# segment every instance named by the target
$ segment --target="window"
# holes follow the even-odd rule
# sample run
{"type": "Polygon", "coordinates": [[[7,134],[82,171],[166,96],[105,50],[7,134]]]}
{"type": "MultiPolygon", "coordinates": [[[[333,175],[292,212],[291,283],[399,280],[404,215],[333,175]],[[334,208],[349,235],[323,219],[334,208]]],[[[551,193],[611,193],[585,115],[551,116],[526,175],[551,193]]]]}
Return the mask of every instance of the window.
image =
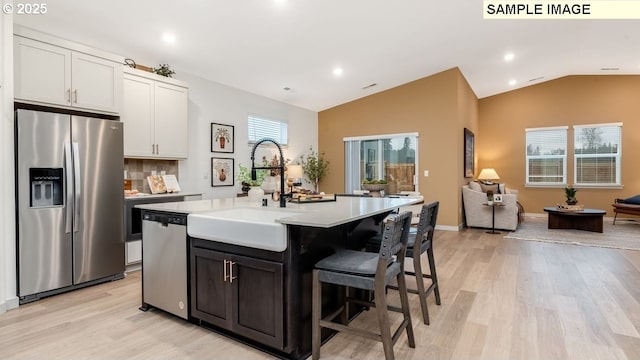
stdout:
{"type": "Polygon", "coordinates": [[[526,185],[559,185],[566,184],[566,160],[567,138],[567,127],[555,127],[551,128],[538,128],[526,129],[526,185]]]}
{"type": "Polygon", "coordinates": [[[248,118],[248,135],[249,143],[254,143],[263,138],[271,138],[273,139],[282,145],[288,145],[288,124],[283,121],[269,120],[250,115],[248,118]]]}
{"type": "Polygon", "coordinates": [[[358,137],[345,138],[345,192],[350,193],[361,188],[363,180],[387,180],[389,193],[394,194],[403,191],[417,191],[416,174],[418,159],[418,133],[398,134],[358,137]]]}
{"type": "Polygon", "coordinates": [[[616,124],[580,125],[574,127],[574,184],[579,185],[604,186],[620,185],[621,149],[621,133],[622,123],[616,124]]]}

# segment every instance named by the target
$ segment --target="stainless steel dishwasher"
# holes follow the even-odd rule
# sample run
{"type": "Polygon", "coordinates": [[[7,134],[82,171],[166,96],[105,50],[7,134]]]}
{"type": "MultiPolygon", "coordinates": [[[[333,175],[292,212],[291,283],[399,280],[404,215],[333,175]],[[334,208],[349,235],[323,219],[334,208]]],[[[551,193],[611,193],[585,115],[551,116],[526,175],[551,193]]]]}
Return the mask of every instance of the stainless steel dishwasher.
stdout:
{"type": "Polygon", "coordinates": [[[151,306],[168,312],[188,320],[188,303],[187,240],[187,234],[186,230],[187,214],[145,211],[143,212],[142,231],[142,304],[141,309],[145,311],[151,306]]]}

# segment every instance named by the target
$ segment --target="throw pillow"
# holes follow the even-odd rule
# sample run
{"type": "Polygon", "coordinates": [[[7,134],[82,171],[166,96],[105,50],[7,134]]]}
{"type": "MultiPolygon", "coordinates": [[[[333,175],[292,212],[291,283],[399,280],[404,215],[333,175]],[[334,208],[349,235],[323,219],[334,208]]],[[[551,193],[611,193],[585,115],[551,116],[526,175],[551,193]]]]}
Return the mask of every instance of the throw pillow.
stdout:
{"type": "Polygon", "coordinates": [[[475,181],[471,181],[469,184],[469,188],[474,191],[481,192],[483,191],[479,183],[475,181]]]}
{"type": "Polygon", "coordinates": [[[491,184],[491,185],[480,183],[480,188],[481,186],[482,191],[486,193],[489,189],[490,190],[495,194],[498,193],[499,184],[491,184]]]}
{"type": "Polygon", "coordinates": [[[640,205],[640,195],[636,195],[636,196],[631,197],[623,200],[622,203],[629,204],[640,205]]]}

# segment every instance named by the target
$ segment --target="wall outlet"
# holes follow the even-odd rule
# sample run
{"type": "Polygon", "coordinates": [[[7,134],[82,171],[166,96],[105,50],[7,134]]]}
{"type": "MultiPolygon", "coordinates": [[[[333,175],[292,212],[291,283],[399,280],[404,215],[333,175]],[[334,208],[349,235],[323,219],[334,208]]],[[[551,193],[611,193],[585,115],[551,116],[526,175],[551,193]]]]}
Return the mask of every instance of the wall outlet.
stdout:
{"type": "Polygon", "coordinates": [[[424,170],[424,177],[428,177],[429,175],[429,170],[424,170]]]}
{"type": "Polygon", "coordinates": [[[160,175],[166,175],[166,170],[165,172],[164,170],[160,172],[160,175]]]}
{"type": "Polygon", "coordinates": [[[158,175],[157,174],[157,173],[154,169],[152,172],[151,170],[151,175],[154,176],[158,175]]]}
{"type": "Polygon", "coordinates": [[[206,180],[208,179],[209,173],[208,171],[204,171],[203,174],[203,179],[206,180]]]}

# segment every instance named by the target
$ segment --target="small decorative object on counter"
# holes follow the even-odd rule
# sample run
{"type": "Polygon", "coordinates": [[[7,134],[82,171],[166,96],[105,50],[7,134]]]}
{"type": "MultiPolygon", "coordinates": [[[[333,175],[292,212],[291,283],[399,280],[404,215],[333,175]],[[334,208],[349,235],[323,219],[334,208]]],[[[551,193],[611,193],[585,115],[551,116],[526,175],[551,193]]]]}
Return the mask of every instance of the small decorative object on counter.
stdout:
{"type": "Polygon", "coordinates": [[[259,186],[252,186],[248,193],[249,201],[259,203],[263,198],[265,193],[264,192],[259,186]]]}

